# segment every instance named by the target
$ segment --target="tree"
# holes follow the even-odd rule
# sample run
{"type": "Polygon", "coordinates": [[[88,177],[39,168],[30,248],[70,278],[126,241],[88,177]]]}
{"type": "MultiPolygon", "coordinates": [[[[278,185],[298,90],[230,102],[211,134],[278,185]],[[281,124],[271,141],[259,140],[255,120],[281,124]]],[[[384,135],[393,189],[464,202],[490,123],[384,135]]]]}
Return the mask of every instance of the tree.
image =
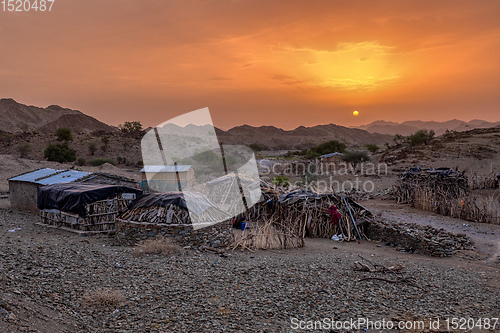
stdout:
{"type": "Polygon", "coordinates": [[[406,138],[410,146],[414,146],[423,144],[427,145],[429,142],[433,140],[435,133],[433,130],[427,131],[429,130],[420,130],[415,133],[411,135],[406,138]]]}
{"type": "Polygon", "coordinates": [[[342,157],[345,162],[350,163],[356,168],[359,163],[365,162],[370,160],[370,158],[367,153],[366,151],[348,151],[344,153],[343,157],[342,157]]]}
{"type": "Polygon", "coordinates": [[[57,140],[60,141],[68,142],[73,140],[73,137],[71,129],[67,127],[60,127],[62,128],[58,128],[56,131],[57,140]]]}
{"type": "Polygon", "coordinates": [[[262,151],[263,149],[263,148],[260,144],[256,143],[253,143],[249,145],[249,148],[253,149],[252,150],[257,152],[258,151],[262,151]]]}
{"type": "Polygon", "coordinates": [[[124,133],[137,133],[142,131],[143,129],[142,124],[138,121],[132,121],[128,122],[125,122],[123,125],[121,124],[118,126],[121,132],[124,133]]]}
{"type": "Polygon", "coordinates": [[[90,154],[93,155],[94,155],[97,150],[97,143],[93,141],[94,142],[90,142],[88,146],[90,154]]]}
{"type": "Polygon", "coordinates": [[[67,142],[61,144],[52,144],[48,146],[44,152],[44,157],[48,159],[49,161],[53,161],[62,163],[67,162],[72,162],[76,160],[76,151],[68,146],[67,142]]]}
{"type": "Polygon", "coordinates": [[[368,144],[364,147],[366,147],[368,151],[369,151],[373,154],[377,153],[379,149],[379,147],[375,144],[368,144]]]}
{"type": "Polygon", "coordinates": [[[101,140],[103,144],[101,147],[101,150],[104,152],[106,152],[109,144],[109,140],[110,140],[108,135],[103,135],[101,138],[101,140]]]}
{"type": "Polygon", "coordinates": [[[30,151],[31,153],[32,148],[31,144],[27,143],[22,143],[17,146],[17,149],[20,154],[21,159],[22,158],[26,158],[28,155],[30,151]]]}
{"type": "Polygon", "coordinates": [[[404,136],[398,133],[394,136],[393,140],[397,146],[398,146],[404,143],[406,139],[404,136]]]}

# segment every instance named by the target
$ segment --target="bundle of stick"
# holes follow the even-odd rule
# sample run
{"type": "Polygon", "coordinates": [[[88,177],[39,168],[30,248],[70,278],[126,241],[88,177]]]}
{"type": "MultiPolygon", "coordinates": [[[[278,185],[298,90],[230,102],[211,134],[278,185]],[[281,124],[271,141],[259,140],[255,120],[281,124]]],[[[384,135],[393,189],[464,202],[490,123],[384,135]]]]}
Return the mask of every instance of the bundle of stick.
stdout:
{"type": "Polygon", "coordinates": [[[447,170],[447,172],[437,172],[433,169],[429,170],[421,170],[403,173],[394,186],[394,194],[398,203],[407,203],[413,207],[434,212],[443,215],[459,218],[466,220],[473,221],[491,223],[497,223],[498,218],[495,212],[486,210],[483,206],[470,190],[468,177],[462,172],[447,170]]]}
{"type": "Polygon", "coordinates": [[[239,240],[234,243],[233,248],[234,249],[239,247],[245,249],[285,249],[303,247],[304,245],[304,239],[298,235],[292,230],[285,230],[280,228],[272,221],[267,221],[261,226],[253,226],[249,229],[245,229],[239,240]]]}
{"type": "Polygon", "coordinates": [[[119,216],[120,220],[137,222],[142,223],[159,224],[182,225],[190,225],[192,222],[197,223],[212,223],[227,220],[227,215],[223,212],[215,207],[206,209],[203,213],[198,216],[192,214],[194,221],[191,221],[190,215],[187,209],[176,205],[169,204],[164,207],[160,206],[142,207],[137,207],[125,212],[119,216]]]}
{"type": "Polygon", "coordinates": [[[82,217],[77,214],[56,210],[41,210],[40,215],[42,224],[63,228],[72,231],[82,231],[107,232],[115,229],[116,216],[127,209],[127,207],[131,200],[123,198],[121,193],[117,196],[87,204],[85,206],[86,216],[82,217]]]}
{"type": "Polygon", "coordinates": [[[245,213],[240,215],[238,218],[246,221],[263,221],[271,223],[276,229],[281,230],[302,238],[306,236],[320,238],[330,238],[337,234],[347,241],[366,238],[363,231],[363,223],[371,221],[372,217],[369,211],[349,198],[342,197],[332,194],[320,194],[309,192],[312,195],[307,195],[307,193],[288,203],[280,202],[280,195],[286,194],[275,188],[262,188],[263,200],[259,203],[252,207],[245,213]],[[341,215],[340,220],[334,221],[331,211],[332,206],[336,207],[341,215]]]}

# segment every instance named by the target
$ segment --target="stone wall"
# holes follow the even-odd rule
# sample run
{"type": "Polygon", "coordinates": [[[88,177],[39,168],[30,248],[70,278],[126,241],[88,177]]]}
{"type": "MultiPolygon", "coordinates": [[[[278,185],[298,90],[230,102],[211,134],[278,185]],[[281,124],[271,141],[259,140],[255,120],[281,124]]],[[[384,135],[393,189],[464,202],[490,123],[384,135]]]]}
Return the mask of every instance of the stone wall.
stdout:
{"type": "Polygon", "coordinates": [[[141,241],[161,236],[172,238],[177,243],[182,246],[189,246],[192,248],[198,248],[202,246],[218,248],[227,246],[233,242],[234,238],[232,230],[232,224],[228,221],[200,229],[194,230],[191,224],[185,225],[177,225],[157,224],[134,222],[117,219],[116,224],[116,238],[118,242],[128,245],[134,245],[141,241]]]}
{"type": "Polygon", "coordinates": [[[391,223],[383,221],[376,221],[365,227],[365,234],[372,240],[377,240],[396,247],[403,251],[440,257],[451,256],[458,250],[465,249],[470,249],[472,245],[469,238],[463,234],[456,234],[448,232],[443,229],[439,229],[429,226],[422,226],[410,223],[391,223]]]}

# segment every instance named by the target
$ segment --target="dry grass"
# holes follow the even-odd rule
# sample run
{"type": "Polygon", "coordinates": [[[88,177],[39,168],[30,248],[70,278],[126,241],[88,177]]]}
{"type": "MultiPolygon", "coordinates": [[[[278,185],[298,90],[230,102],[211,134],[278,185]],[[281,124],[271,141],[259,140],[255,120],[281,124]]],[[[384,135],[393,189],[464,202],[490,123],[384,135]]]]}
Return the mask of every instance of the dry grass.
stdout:
{"type": "Polygon", "coordinates": [[[98,308],[115,308],[125,301],[125,298],[121,292],[113,290],[103,289],[105,290],[96,290],[88,292],[83,296],[83,300],[86,306],[94,306],[98,308]]]}
{"type": "Polygon", "coordinates": [[[133,256],[137,257],[149,254],[161,254],[166,256],[170,256],[180,252],[181,248],[177,244],[172,243],[171,239],[167,238],[156,238],[158,239],[153,239],[145,241],[133,248],[131,252],[133,256]]]}

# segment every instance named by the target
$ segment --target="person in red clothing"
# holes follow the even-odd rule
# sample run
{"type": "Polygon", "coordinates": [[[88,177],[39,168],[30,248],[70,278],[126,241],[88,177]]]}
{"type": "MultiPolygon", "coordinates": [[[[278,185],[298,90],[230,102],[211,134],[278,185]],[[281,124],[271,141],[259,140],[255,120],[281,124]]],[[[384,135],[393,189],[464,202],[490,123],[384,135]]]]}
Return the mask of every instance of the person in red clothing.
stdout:
{"type": "Polygon", "coordinates": [[[329,208],[329,211],[332,216],[332,221],[333,225],[337,225],[341,217],[341,213],[339,212],[337,207],[333,205],[332,204],[329,208]]]}

